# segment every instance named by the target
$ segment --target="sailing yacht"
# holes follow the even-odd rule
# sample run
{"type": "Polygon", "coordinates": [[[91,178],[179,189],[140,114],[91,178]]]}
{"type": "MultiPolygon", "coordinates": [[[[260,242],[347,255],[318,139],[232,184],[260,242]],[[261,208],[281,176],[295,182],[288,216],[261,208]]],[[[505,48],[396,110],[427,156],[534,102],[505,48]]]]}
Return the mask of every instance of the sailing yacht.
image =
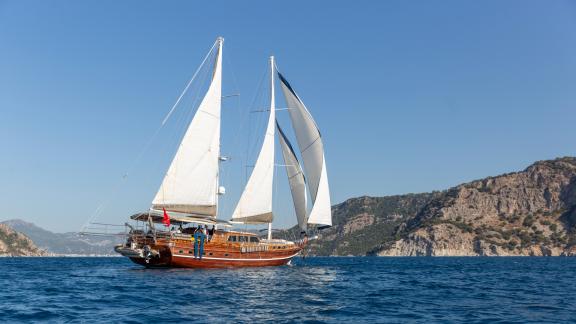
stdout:
{"type": "Polygon", "coordinates": [[[218,218],[218,199],[226,190],[219,184],[220,164],[225,158],[220,155],[220,135],[221,119],[223,38],[219,37],[211,49],[214,58],[211,82],[185,134],[148,211],[133,215],[125,243],[115,247],[116,252],[145,267],[179,267],[200,268],[274,266],[287,264],[304,249],[308,240],[307,233],[332,225],[329,187],[322,139],[318,128],[307,108],[283,75],[278,72],[274,59],[270,56],[270,99],[268,120],[261,149],[251,174],[232,214],[226,221],[218,218]],[[275,142],[277,134],[281,149],[298,223],[302,239],[295,241],[272,238],[272,224],[274,219],[272,202],[275,161],[275,142]],[[275,80],[279,81],[296,138],[302,162],[297,157],[295,149],[276,120],[275,91],[275,80]],[[254,233],[232,230],[234,224],[268,224],[267,237],[260,237],[254,233]],[[208,240],[197,234],[204,227],[213,226],[208,240]],[[171,230],[167,224],[180,227],[177,231],[171,230]],[[311,207],[308,206],[308,195],[311,199],[311,207]]]}

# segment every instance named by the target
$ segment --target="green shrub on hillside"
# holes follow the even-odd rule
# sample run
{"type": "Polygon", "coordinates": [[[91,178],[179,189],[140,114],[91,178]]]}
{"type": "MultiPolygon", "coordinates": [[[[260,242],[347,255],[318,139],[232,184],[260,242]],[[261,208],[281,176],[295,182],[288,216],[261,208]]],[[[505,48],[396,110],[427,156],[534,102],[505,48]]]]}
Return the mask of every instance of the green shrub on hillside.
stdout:
{"type": "Polygon", "coordinates": [[[522,224],[523,226],[528,227],[532,226],[534,222],[534,219],[532,215],[527,215],[529,216],[526,216],[522,224]]]}

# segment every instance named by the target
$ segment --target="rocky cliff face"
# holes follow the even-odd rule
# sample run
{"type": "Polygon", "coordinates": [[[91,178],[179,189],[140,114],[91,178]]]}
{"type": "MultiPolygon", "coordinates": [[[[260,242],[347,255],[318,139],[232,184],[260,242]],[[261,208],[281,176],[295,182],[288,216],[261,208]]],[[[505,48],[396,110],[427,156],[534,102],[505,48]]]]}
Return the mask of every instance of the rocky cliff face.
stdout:
{"type": "Polygon", "coordinates": [[[0,256],[43,256],[47,253],[35,246],[33,242],[29,238],[22,234],[15,231],[11,228],[4,224],[0,224],[0,256]]]}
{"type": "Polygon", "coordinates": [[[437,199],[431,201],[412,219],[408,220],[401,239],[384,246],[375,253],[379,255],[535,255],[576,255],[576,246],[575,223],[576,217],[576,158],[563,158],[550,161],[537,162],[522,172],[487,178],[458,186],[449,190],[437,199]]]}
{"type": "Polygon", "coordinates": [[[321,239],[311,246],[310,253],[318,255],[364,255],[397,256],[485,256],[508,255],[576,255],[576,158],[562,158],[554,160],[537,162],[521,172],[507,174],[466,183],[442,192],[378,198],[363,197],[349,200],[333,208],[335,226],[321,234],[321,239]]]}

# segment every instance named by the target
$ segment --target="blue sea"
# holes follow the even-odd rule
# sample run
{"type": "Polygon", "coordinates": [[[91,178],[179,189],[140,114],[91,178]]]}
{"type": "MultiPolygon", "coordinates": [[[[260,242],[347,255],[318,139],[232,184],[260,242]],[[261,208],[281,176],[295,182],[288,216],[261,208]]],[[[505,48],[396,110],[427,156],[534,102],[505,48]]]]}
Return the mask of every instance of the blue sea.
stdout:
{"type": "Polygon", "coordinates": [[[494,322],[511,323],[576,322],[576,258],[484,258],[480,257],[456,258],[394,258],[359,257],[355,258],[307,258],[294,260],[293,265],[280,267],[213,270],[175,269],[145,269],[123,258],[0,258],[0,322],[48,321],[53,322],[129,322],[133,323],[168,322],[419,322],[494,322]]]}

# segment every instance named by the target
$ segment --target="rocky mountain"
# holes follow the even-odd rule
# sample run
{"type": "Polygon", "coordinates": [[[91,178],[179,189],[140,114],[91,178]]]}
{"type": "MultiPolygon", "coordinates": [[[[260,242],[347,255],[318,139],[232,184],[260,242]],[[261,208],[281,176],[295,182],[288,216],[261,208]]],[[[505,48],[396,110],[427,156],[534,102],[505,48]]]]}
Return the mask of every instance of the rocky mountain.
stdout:
{"type": "MultiPolygon", "coordinates": [[[[365,255],[383,242],[395,240],[397,230],[408,218],[415,217],[421,208],[440,193],[422,193],[384,197],[362,197],[350,199],[340,204],[333,206],[333,227],[321,231],[319,240],[310,241],[311,253],[315,255],[365,255]]],[[[292,233],[286,237],[292,239],[297,236],[292,233]]]]}
{"type": "Polygon", "coordinates": [[[79,236],[77,233],[55,233],[41,228],[31,223],[16,219],[5,221],[1,223],[9,226],[15,230],[24,234],[30,238],[37,246],[54,254],[63,255],[115,255],[113,249],[114,245],[119,243],[117,238],[109,237],[79,236]]]}
{"type": "Polygon", "coordinates": [[[17,232],[5,224],[0,224],[0,256],[43,256],[47,254],[46,251],[40,249],[26,236],[22,234],[17,232]]]}
{"type": "Polygon", "coordinates": [[[566,157],[553,160],[537,162],[522,171],[483,179],[460,185],[442,192],[426,193],[377,198],[369,197],[354,198],[333,207],[334,226],[321,232],[320,239],[311,244],[310,253],[314,255],[367,255],[390,256],[486,256],[509,255],[576,255],[576,158],[566,157]]]}

